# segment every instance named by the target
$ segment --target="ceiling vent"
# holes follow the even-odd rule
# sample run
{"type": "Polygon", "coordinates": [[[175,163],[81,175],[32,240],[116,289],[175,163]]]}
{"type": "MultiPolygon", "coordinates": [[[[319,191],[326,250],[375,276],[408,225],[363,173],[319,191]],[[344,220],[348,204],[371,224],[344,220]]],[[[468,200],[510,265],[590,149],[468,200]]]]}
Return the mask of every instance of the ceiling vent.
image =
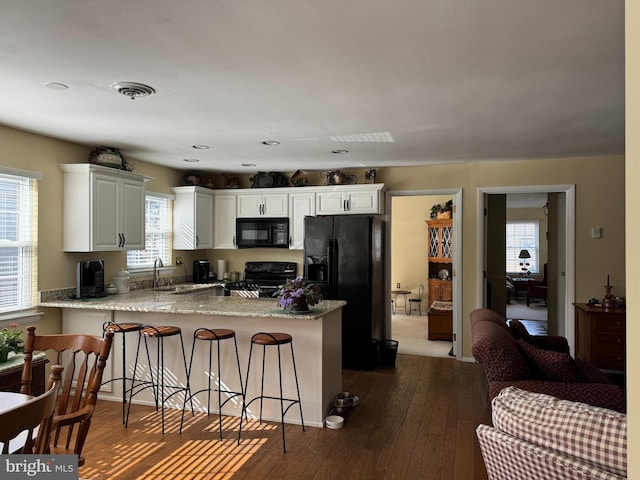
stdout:
{"type": "Polygon", "coordinates": [[[142,84],[133,82],[117,82],[112,85],[113,90],[119,93],[128,97],[133,100],[137,98],[147,97],[154,94],[155,90],[151,87],[147,85],[142,84]]]}

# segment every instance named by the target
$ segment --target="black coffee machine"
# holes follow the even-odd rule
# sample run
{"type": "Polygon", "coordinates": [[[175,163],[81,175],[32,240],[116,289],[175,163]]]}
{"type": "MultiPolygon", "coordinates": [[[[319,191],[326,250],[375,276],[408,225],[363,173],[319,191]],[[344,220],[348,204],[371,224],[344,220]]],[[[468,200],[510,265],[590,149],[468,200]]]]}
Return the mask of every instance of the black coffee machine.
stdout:
{"type": "Polygon", "coordinates": [[[207,283],[209,280],[210,264],[209,260],[193,260],[193,283],[207,283]]]}

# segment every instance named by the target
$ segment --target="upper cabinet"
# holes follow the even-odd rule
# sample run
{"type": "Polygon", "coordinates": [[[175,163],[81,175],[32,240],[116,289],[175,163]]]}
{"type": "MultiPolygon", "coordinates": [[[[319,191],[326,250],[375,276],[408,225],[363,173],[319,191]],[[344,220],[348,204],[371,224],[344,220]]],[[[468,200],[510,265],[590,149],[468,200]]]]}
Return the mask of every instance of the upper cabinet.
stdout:
{"type": "Polygon", "coordinates": [[[288,193],[277,193],[273,192],[267,193],[256,193],[254,188],[251,193],[237,192],[237,218],[268,217],[288,217],[288,193]]]}
{"type": "Polygon", "coordinates": [[[384,184],[368,184],[364,185],[355,185],[331,187],[319,187],[316,196],[316,215],[322,215],[349,214],[378,214],[384,212],[384,200],[383,196],[384,188],[384,184]]]}
{"type": "Polygon", "coordinates": [[[219,249],[232,249],[236,248],[236,221],[237,195],[227,190],[219,190],[214,193],[214,211],[213,215],[214,221],[214,248],[219,249]]]}
{"type": "Polygon", "coordinates": [[[173,248],[179,250],[187,250],[210,249],[214,246],[213,224],[214,220],[214,191],[203,187],[191,186],[173,187],[175,196],[173,212],[173,229],[174,237],[173,248]]]}
{"type": "Polygon", "coordinates": [[[426,221],[428,228],[428,251],[429,261],[445,263],[452,263],[453,249],[453,223],[452,219],[444,219],[442,220],[430,220],[426,221]]]}
{"type": "Polygon", "coordinates": [[[79,252],[133,250],[145,248],[145,183],[152,178],[130,172],[91,164],[64,164],[59,166],[64,173],[63,242],[63,250],[69,252],[79,252]]]}
{"type": "Polygon", "coordinates": [[[289,194],[289,221],[290,249],[304,250],[304,216],[316,216],[316,194],[313,192],[307,192],[301,191],[298,193],[293,193],[289,194]]]}

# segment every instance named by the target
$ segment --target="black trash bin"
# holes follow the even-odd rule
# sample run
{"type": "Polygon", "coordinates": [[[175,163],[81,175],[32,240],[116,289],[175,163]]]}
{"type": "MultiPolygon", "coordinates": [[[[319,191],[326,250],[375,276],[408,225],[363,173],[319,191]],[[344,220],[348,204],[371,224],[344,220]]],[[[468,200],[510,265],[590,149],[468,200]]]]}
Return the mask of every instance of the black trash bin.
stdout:
{"type": "Polygon", "coordinates": [[[385,340],[379,343],[379,362],[382,367],[395,367],[395,364],[398,347],[398,341],[394,340],[385,340]]]}

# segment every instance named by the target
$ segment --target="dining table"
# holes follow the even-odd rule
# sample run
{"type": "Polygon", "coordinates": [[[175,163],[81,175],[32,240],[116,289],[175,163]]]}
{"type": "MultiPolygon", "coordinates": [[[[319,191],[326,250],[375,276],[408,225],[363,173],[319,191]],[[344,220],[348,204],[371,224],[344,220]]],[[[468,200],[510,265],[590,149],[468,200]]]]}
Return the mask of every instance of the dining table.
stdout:
{"type": "Polygon", "coordinates": [[[26,403],[33,398],[31,395],[21,394],[22,393],[0,391],[0,415],[6,412],[22,405],[26,403]]]}
{"type": "MultiPolygon", "coordinates": [[[[33,396],[14,392],[0,391],[0,415],[1,415],[9,411],[26,403],[30,400],[34,398],[33,396]]],[[[26,437],[26,431],[9,442],[9,451],[12,452],[18,451],[24,445],[26,437]]],[[[1,452],[4,444],[0,441],[0,450],[1,452]]]]}
{"type": "Polygon", "coordinates": [[[396,290],[392,290],[391,293],[394,297],[392,304],[392,310],[393,314],[396,314],[397,304],[398,295],[403,295],[404,301],[405,312],[408,316],[410,313],[410,305],[407,296],[413,293],[409,290],[405,290],[400,289],[396,290]]]}

